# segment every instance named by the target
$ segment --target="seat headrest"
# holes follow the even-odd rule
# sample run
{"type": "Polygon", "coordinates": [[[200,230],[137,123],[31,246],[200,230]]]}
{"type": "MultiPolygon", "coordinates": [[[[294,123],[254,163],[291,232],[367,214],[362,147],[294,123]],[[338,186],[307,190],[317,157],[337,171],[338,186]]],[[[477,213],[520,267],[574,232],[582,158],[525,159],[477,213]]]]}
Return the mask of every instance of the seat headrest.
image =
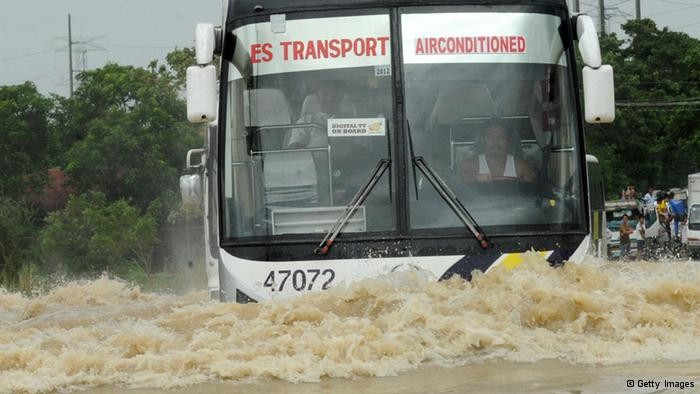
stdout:
{"type": "Polygon", "coordinates": [[[496,105],[501,116],[517,116],[529,114],[533,99],[533,89],[532,84],[524,83],[513,89],[501,89],[496,100],[495,98],[496,105]]]}
{"type": "Polygon", "coordinates": [[[444,87],[440,92],[432,111],[431,116],[432,121],[439,125],[451,125],[463,118],[476,117],[492,117],[494,114],[494,106],[493,99],[487,87],[482,84],[458,84],[444,87]]]}
{"type": "Polygon", "coordinates": [[[291,123],[291,116],[288,102],[284,93],[278,89],[257,89],[249,90],[244,96],[244,104],[245,108],[244,117],[246,126],[262,126],[287,125],[291,123]]]}
{"type": "MultiPolygon", "coordinates": [[[[302,106],[301,113],[301,117],[321,112],[320,104],[316,95],[314,94],[309,94],[304,100],[302,106]]],[[[341,102],[339,110],[339,114],[334,114],[338,117],[357,117],[357,111],[354,105],[348,96],[344,94],[341,102]]]]}

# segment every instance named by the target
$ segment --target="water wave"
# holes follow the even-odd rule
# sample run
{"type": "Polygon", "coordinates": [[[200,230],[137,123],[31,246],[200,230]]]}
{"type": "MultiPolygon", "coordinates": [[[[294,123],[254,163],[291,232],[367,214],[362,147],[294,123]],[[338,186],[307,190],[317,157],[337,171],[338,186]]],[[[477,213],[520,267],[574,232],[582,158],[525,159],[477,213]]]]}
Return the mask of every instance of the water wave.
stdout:
{"type": "Polygon", "coordinates": [[[552,269],[538,254],[527,253],[523,264],[514,270],[494,269],[488,275],[476,274],[470,283],[457,278],[437,283],[416,272],[401,272],[291,299],[244,305],[207,301],[206,291],[182,296],[146,293],[121,281],[104,278],[61,285],[44,295],[29,297],[0,290],[0,390],[32,392],[75,389],[100,385],[171,388],[206,382],[237,381],[271,377],[294,382],[314,382],[326,377],[388,376],[426,365],[448,367],[494,360],[525,362],[556,360],[574,364],[605,365],[644,362],[700,360],[700,266],[695,262],[612,262],[592,261],[552,269]]]}

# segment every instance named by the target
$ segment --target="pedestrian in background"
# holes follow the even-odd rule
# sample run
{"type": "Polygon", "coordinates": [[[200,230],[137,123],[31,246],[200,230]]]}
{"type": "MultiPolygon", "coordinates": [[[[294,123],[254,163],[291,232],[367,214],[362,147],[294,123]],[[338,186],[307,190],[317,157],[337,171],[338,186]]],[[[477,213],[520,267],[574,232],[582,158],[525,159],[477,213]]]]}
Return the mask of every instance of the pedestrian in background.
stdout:
{"type": "Polygon", "coordinates": [[[620,239],[620,259],[626,259],[630,251],[630,247],[631,241],[630,236],[634,231],[630,225],[628,215],[624,214],[622,218],[622,222],[619,229],[620,239]]]}
{"type": "Polygon", "coordinates": [[[650,206],[653,207],[654,205],[654,194],[655,190],[653,185],[650,185],[648,191],[644,196],[643,199],[645,203],[646,206],[650,206]]]}
{"type": "Polygon", "coordinates": [[[637,240],[637,261],[642,259],[645,246],[645,239],[646,241],[645,232],[645,219],[643,214],[639,214],[638,221],[636,226],[636,230],[640,236],[637,240]]]}

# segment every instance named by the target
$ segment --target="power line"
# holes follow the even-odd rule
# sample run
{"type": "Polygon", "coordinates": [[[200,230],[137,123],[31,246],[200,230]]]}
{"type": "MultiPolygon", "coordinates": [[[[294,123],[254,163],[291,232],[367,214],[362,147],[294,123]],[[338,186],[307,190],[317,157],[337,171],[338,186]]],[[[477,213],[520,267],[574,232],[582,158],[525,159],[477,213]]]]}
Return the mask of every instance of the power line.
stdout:
{"type": "Polygon", "coordinates": [[[652,14],[647,16],[647,18],[651,17],[658,16],[666,15],[679,12],[685,11],[699,7],[700,7],[700,4],[696,5],[695,5],[687,7],[674,10],[672,10],[664,12],[652,14]]]}
{"type": "Polygon", "coordinates": [[[146,46],[130,45],[114,44],[110,44],[108,43],[104,45],[107,47],[123,48],[142,49],[172,49],[176,47],[177,46],[146,46]]]}
{"type": "Polygon", "coordinates": [[[183,15],[177,14],[150,14],[148,15],[131,15],[111,16],[99,17],[101,16],[76,17],[76,19],[83,20],[104,20],[127,19],[138,19],[161,18],[178,18],[183,15]]]}
{"type": "Polygon", "coordinates": [[[698,4],[692,4],[678,1],[672,0],[659,0],[661,1],[670,4],[681,5],[694,6],[698,6],[698,4]]]}
{"type": "Polygon", "coordinates": [[[54,50],[50,48],[48,49],[47,49],[31,53],[23,55],[12,57],[0,59],[0,62],[4,62],[21,59],[29,57],[48,52],[52,51],[54,50]]]}
{"type": "Polygon", "coordinates": [[[49,23],[58,21],[59,19],[55,18],[53,19],[49,19],[37,22],[36,22],[25,24],[6,26],[0,27],[0,31],[9,30],[20,29],[28,27],[41,26],[43,26],[49,23]]]}
{"type": "Polygon", "coordinates": [[[52,72],[54,73],[45,74],[35,77],[25,79],[21,80],[16,80],[5,83],[0,83],[0,85],[11,85],[20,84],[29,81],[33,81],[60,76],[63,72],[52,72]]]}

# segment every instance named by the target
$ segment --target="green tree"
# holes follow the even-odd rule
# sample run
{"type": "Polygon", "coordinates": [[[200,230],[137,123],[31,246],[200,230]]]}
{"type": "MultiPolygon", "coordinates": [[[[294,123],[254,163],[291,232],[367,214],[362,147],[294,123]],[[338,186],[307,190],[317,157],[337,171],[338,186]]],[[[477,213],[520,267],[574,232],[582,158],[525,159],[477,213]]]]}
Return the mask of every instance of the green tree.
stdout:
{"type": "Polygon", "coordinates": [[[652,20],[629,21],[622,26],[627,38],[623,40],[613,34],[605,36],[600,40],[605,62],[613,65],[615,72],[616,98],[618,104],[615,122],[610,125],[586,127],[587,149],[601,160],[608,198],[616,198],[627,183],[635,182],[641,190],[652,184],[660,188],[681,187],[686,185],[688,173],[697,172],[700,161],[700,131],[696,121],[698,107],[684,104],[669,104],[697,100],[700,86],[700,41],[683,33],[657,28],[652,20]]]}
{"type": "MultiPolygon", "coordinates": [[[[159,70],[161,72],[169,72],[173,77],[177,88],[184,89],[186,80],[186,68],[195,64],[196,64],[194,48],[183,48],[181,49],[177,49],[166,55],[166,63],[168,67],[161,66],[159,70]]],[[[155,67],[155,63],[153,63],[153,67],[155,67]]]]}
{"type": "Polygon", "coordinates": [[[144,214],[124,200],[109,202],[103,193],[87,193],[83,195],[71,197],[66,208],[49,214],[46,227],[42,230],[40,238],[43,253],[56,259],[55,263],[61,264],[67,272],[77,274],[89,273],[98,274],[106,270],[117,271],[134,259],[147,269],[151,269],[151,252],[157,241],[157,204],[152,205],[144,214]]]}
{"type": "Polygon", "coordinates": [[[0,284],[10,288],[15,288],[20,280],[19,274],[23,265],[31,263],[31,255],[35,242],[35,228],[33,224],[33,212],[23,200],[17,200],[0,196],[0,284]]]}
{"type": "Polygon", "coordinates": [[[46,156],[48,147],[49,129],[49,115],[53,107],[53,101],[42,96],[31,81],[20,85],[0,86],[0,196],[23,198],[29,188],[42,184],[46,175],[46,156]]]}
{"type": "Polygon", "coordinates": [[[62,100],[58,115],[62,130],[64,143],[71,143],[64,156],[65,170],[78,192],[99,191],[111,202],[123,198],[144,211],[154,199],[164,202],[171,209],[177,198],[177,178],[184,164],[184,156],[188,148],[201,145],[201,138],[185,118],[186,112],[184,103],[178,95],[176,78],[169,73],[149,71],[141,68],[109,64],[100,69],[81,73],[79,78],[80,85],[72,99],[62,100]]]}

